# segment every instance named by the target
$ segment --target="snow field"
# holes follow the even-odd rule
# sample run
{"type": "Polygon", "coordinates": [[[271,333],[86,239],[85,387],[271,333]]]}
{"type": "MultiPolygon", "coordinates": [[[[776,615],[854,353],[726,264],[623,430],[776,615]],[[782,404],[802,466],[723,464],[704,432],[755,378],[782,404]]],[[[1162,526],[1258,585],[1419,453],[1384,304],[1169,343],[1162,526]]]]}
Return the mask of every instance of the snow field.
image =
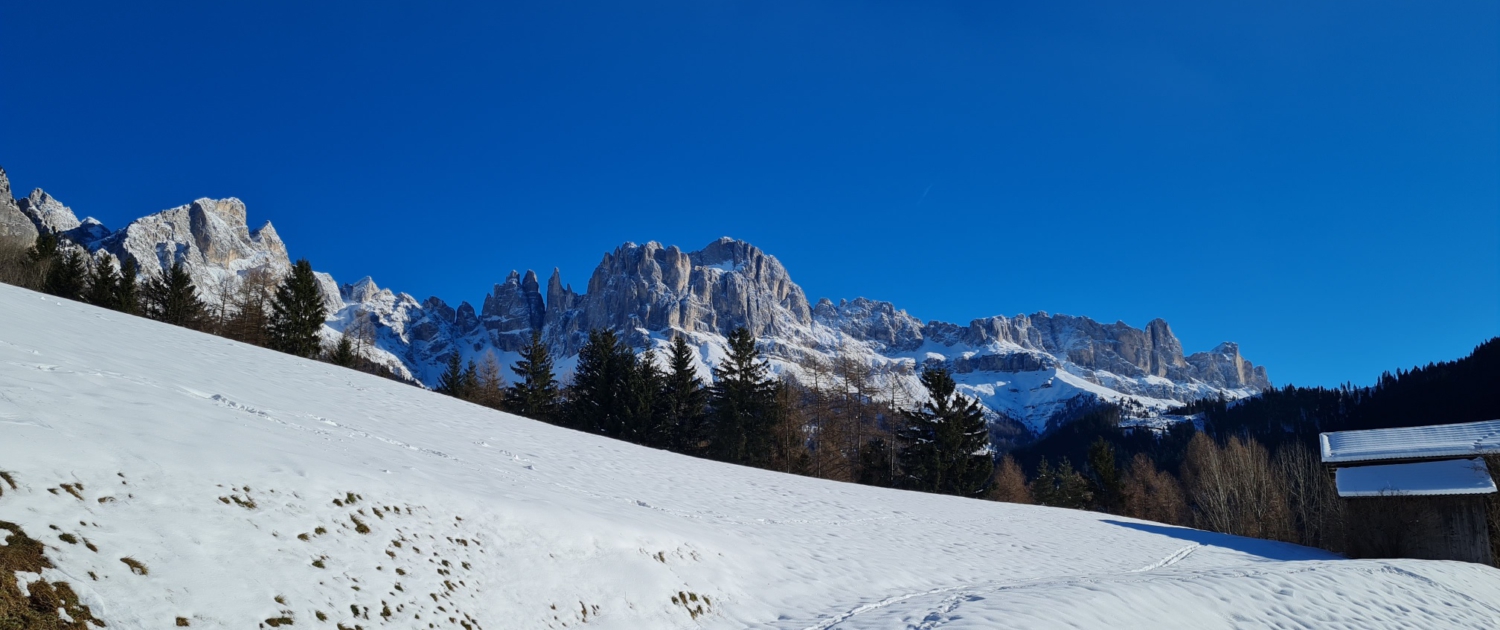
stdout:
{"type": "Polygon", "coordinates": [[[1208,533],[1101,514],[986,502],[833,483],[687,458],[521,419],[375,377],[0,285],[0,464],[18,484],[0,486],[0,516],[46,544],[54,565],[42,577],[68,582],[110,627],[170,628],[179,616],[195,627],[242,628],[265,626],[372,628],[975,628],[1500,627],[1500,570],[1454,562],[1348,561],[1314,549],[1208,533]],[[129,557],[146,569],[142,575],[120,560],[129,557]]]}

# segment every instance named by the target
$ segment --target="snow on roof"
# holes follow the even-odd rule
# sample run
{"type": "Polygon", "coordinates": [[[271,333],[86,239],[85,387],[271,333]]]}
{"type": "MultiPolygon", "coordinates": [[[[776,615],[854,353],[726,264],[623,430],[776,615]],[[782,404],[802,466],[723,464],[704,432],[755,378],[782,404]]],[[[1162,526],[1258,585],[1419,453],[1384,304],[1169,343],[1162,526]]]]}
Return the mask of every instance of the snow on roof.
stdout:
{"type": "Polygon", "coordinates": [[[1475,458],[1341,468],[1336,471],[1336,483],[1339,497],[1371,497],[1393,495],[1424,496],[1439,495],[1486,494],[1495,493],[1497,489],[1483,460],[1475,458]]]}
{"type": "Polygon", "coordinates": [[[1326,463],[1333,463],[1391,459],[1413,459],[1447,457],[1461,457],[1488,454],[1500,454],[1500,419],[1480,422],[1414,427],[1407,428],[1330,432],[1320,434],[1321,459],[1326,463]]]}

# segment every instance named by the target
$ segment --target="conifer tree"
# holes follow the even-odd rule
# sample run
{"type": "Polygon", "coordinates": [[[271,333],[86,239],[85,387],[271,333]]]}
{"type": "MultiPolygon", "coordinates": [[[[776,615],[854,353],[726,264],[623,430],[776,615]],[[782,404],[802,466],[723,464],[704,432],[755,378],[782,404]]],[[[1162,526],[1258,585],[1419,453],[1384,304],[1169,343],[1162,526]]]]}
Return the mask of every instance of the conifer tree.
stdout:
{"type": "Polygon", "coordinates": [[[175,325],[196,329],[202,328],[207,316],[206,310],[190,277],[179,261],[159,276],[147,282],[142,293],[142,300],[145,313],[153,319],[175,325]]]}
{"type": "Polygon", "coordinates": [[[306,258],[296,261],[291,273],[279,284],[274,296],[268,332],[269,347],[286,353],[304,357],[313,357],[320,351],[321,345],[319,332],[326,318],[326,313],[313,270],[306,258]]]}
{"type": "Polygon", "coordinates": [[[665,375],[656,363],[655,354],[650,348],[637,357],[629,347],[622,344],[625,353],[630,354],[628,358],[621,356],[621,363],[631,368],[626,373],[626,381],[623,388],[625,411],[625,439],[635,443],[657,448],[667,447],[672,442],[672,431],[667,419],[664,393],[665,375]]]}
{"type": "Polygon", "coordinates": [[[487,352],[476,373],[475,389],[471,394],[470,400],[478,404],[495,409],[503,409],[505,390],[504,378],[494,354],[487,352]]]}
{"type": "Polygon", "coordinates": [[[140,295],[138,287],[138,268],[134,258],[127,258],[123,263],[119,279],[116,286],[116,294],[114,298],[115,308],[121,312],[134,315],[140,313],[140,295]]]}
{"type": "Polygon", "coordinates": [[[68,247],[57,256],[47,273],[45,291],[56,296],[73,300],[81,300],[87,287],[88,273],[83,256],[76,248],[68,247]]]}
{"type": "Polygon", "coordinates": [[[1052,506],[1083,510],[1089,506],[1093,498],[1089,488],[1088,481],[1077,471],[1073,467],[1070,459],[1064,458],[1057,471],[1057,488],[1054,495],[1052,506]]]}
{"type": "Polygon", "coordinates": [[[438,383],[434,391],[451,396],[462,398],[464,393],[466,377],[461,355],[456,349],[449,355],[444,373],[440,375],[438,383]]]}
{"type": "Polygon", "coordinates": [[[32,246],[27,253],[27,257],[30,262],[34,264],[41,264],[55,259],[59,251],[59,242],[56,236],[50,233],[43,233],[38,235],[32,246]]]}
{"type": "Polygon", "coordinates": [[[1095,506],[1098,510],[1113,513],[1119,513],[1123,501],[1122,483],[1117,466],[1114,447],[1101,436],[1092,443],[1088,452],[1088,484],[1095,506]]]}
{"type": "Polygon", "coordinates": [[[712,425],[711,455],[723,461],[764,467],[769,463],[772,452],[772,434],[776,381],[770,377],[767,365],[762,361],[754,339],[747,329],[740,327],[731,332],[728,339],[729,353],[721,365],[714,370],[715,382],[711,389],[709,417],[712,425]]]}
{"type": "Polygon", "coordinates": [[[119,283],[121,279],[117,271],[112,257],[102,256],[89,276],[88,287],[85,297],[86,301],[96,306],[118,310],[119,283]]]}
{"type": "Polygon", "coordinates": [[[559,388],[553,373],[553,361],[539,331],[533,330],[531,342],[520,351],[520,358],[511,369],[519,379],[506,391],[505,406],[508,411],[521,415],[550,422],[554,420],[559,406],[559,388]]]}
{"type": "Polygon", "coordinates": [[[328,356],[328,362],[343,367],[350,368],[354,368],[357,359],[352,343],[347,336],[339,336],[341,337],[328,356]]]}
{"type": "Polygon", "coordinates": [[[1043,457],[1038,464],[1036,478],[1031,482],[1030,493],[1034,502],[1039,505],[1052,506],[1057,506],[1057,477],[1047,459],[1043,457]]]}
{"type": "Polygon", "coordinates": [[[923,371],[921,381],[928,391],[931,400],[916,411],[907,413],[908,426],[897,434],[901,444],[900,461],[904,476],[902,485],[914,490],[974,497],[980,496],[993,470],[987,422],[977,401],[956,393],[956,384],[948,371],[940,367],[923,371]]]}
{"type": "Polygon", "coordinates": [[[696,455],[704,454],[711,438],[707,430],[706,417],[709,391],[695,368],[693,352],[682,334],[673,337],[668,356],[668,364],[662,388],[663,423],[669,435],[668,447],[677,452],[696,455]]]}
{"type": "Polygon", "coordinates": [[[588,340],[580,350],[572,384],[568,390],[564,416],[567,425],[579,430],[625,439],[638,438],[634,424],[638,420],[630,391],[638,367],[635,353],[609,329],[597,329],[590,331],[588,340]]]}
{"type": "Polygon", "coordinates": [[[1033,500],[1030,490],[1027,485],[1025,475],[1012,455],[1006,454],[997,465],[986,498],[995,501],[1025,504],[1031,504],[1033,500]]]}

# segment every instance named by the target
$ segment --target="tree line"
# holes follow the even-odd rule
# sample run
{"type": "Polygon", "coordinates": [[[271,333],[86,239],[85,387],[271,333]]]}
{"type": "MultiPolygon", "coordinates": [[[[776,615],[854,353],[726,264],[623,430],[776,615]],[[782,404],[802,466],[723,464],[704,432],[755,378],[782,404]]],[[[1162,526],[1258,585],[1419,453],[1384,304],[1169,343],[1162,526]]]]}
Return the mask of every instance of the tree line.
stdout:
{"type": "Polygon", "coordinates": [[[335,344],[325,345],[320,332],[327,315],[312,267],[306,259],[298,260],[283,278],[265,269],[251,270],[239,278],[224,277],[212,290],[214,303],[207,302],[180,260],[158,275],[141,275],[134,260],[127,258],[117,267],[114,256],[89,257],[82,248],[44,232],[29,246],[0,242],[0,281],[89,304],[221,336],[307,358],[313,358],[393,378],[391,371],[368,358],[368,348],[373,347],[373,327],[356,315],[356,321],[335,344]]]}
{"type": "MultiPolygon", "coordinates": [[[[1223,400],[1203,400],[1173,411],[1196,416],[1203,425],[1201,432],[1189,421],[1161,430],[1121,427],[1124,416],[1117,407],[1100,406],[1042,438],[1005,456],[998,464],[989,495],[992,499],[1099,511],[1238,535],[1272,539],[1343,552],[1362,542],[1345,539],[1345,508],[1317,451],[1317,435],[1324,431],[1375,429],[1479,421],[1500,417],[1500,337],[1483,342],[1468,357],[1385,374],[1370,387],[1311,388],[1290,386],[1270,390],[1231,405],[1223,400]]],[[[1500,497],[1491,497],[1488,507],[1492,549],[1500,559],[1500,497]]],[[[1500,482],[1500,457],[1490,457],[1489,470],[1500,482]]],[[[1393,517],[1387,525],[1398,530],[1409,524],[1393,517]]]]}

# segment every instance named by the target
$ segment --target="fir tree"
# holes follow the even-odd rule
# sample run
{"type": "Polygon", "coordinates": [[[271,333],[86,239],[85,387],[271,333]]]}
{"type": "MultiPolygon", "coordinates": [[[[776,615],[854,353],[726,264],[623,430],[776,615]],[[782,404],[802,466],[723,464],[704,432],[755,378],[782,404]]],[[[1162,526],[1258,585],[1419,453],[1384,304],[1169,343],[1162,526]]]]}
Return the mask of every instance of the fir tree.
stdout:
{"type": "Polygon", "coordinates": [[[69,247],[56,256],[47,273],[45,291],[56,296],[73,300],[81,300],[85,293],[88,273],[83,256],[76,248],[69,247]]]}
{"type": "Polygon", "coordinates": [[[129,314],[137,314],[141,311],[140,302],[140,295],[138,287],[138,268],[134,259],[127,257],[123,264],[119,279],[116,286],[116,294],[114,300],[115,308],[122,312],[129,314]]]}
{"type": "Polygon", "coordinates": [[[947,369],[936,368],[923,371],[921,381],[932,399],[916,411],[907,413],[908,425],[896,435],[901,444],[900,459],[903,476],[902,485],[916,490],[973,497],[980,496],[992,473],[994,463],[990,453],[988,426],[978,402],[956,393],[956,384],[947,369]]]}
{"type": "Polygon", "coordinates": [[[520,358],[511,369],[520,378],[506,391],[505,406],[510,412],[539,420],[554,421],[559,404],[559,394],[558,385],[553,373],[553,361],[539,331],[533,330],[531,342],[520,351],[520,358]]]}
{"type": "Polygon", "coordinates": [[[269,347],[286,353],[304,357],[313,357],[320,351],[321,345],[319,333],[326,317],[326,313],[313,270],[305,258],[295,263],[291,272],[276,289],[268,331],[269,347]]]}
{"type": "Polygon", "coordinates": [[[347,336],[341,336],[338,342],[328,354],[327,362],[343,367],[350,368],[354,368],[357,359],[352,343],[347,336]]]}
{"type": "Polygon", "coordinates": [[[89,276],[88,289],[84,297],[87,302],[96,306],[118,310],[119,286],[121,279],[117,271],[112,257],[102,256],[89,276]]]}
{"type": "Polygon", "coordinates": [[[159,277],[154,278],[147,282],[142,293],[143,306],[147,315],[153,319],[175,325],[196,329],[201,328],[207,316],[206,310],[190,277],[179,261],[159,277]]]}
{"type": "Polygon", "coordinates": [[[669,434],[667,446],[676,452],[697,455],[704,455],[710,440],[706,419],[709,392],[695,368],[693,351],[681,334],[673,337],[668,357],[668,364],[662,388],[663,425],[669,434]]]}
{"type": "Polygon", "coordinates": [[[711,454],[722,461],[765,467],[769,462],[772,449],[772,434],[776,381],[770,377],[767,365],[762,361],[754,339],[747,329],[740,327],[731,332],[728,339],[729,353],[721,365],[714,370],[715,382],[711,389],[710,416],[712,437],[711,454]]]}

